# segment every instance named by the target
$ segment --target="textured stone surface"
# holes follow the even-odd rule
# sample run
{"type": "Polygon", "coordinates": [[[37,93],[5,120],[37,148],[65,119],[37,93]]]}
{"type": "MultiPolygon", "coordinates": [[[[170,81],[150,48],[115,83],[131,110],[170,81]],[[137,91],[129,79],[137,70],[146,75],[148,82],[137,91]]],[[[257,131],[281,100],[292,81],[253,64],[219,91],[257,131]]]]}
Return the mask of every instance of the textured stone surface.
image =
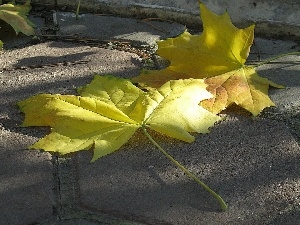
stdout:
{"type": "Polygon", "coordinates": [[[139,133],[118,152],[100,159],[94,163],[90,164],[91,154],[87,153],[79,154],[78,159],[80,194],[83,205],[114,214],[126,216],[139,221],[147,221],[147,224],[184,224],[188,225],[213,224],[297,224],[299,220],[299,193],[300,181],[298,175],[300,171],[298,165],[300,150],[299,146],[284,124],[265,119],[253,119],[242,116],[229,118],[213,128],[210,134],[198,135],[196,141],[190,145],[154,135],[155,139],[172,155],[222,196],[228,202],[229,208],[227,212],[220,213],[218,204],[210,195],[183,174],[179,169],[174,167],[166,158],[139,133]],[[283,221],[278,223],[273,221],[283,221]]]}
{"type": "MultiPolygon", "coordinates": [[[[287,35],[291,36],[300,37],[300,33],[299,29],[300,23],[300,5],[298,0],[281,0],[271,1],[265,0],[261,1],[245,0],[232,0],[234,1],[221,0],[217,1],[213,0],[203,0],[203,3],[207,5],[213,12],[220,14],[228,11],[234,23],[240,26],[245,26],[256,21],[257,27],[256,31],[267,36],[282,36],[287,35]]],[[[184,0],[179,1],[177,0],[158,0],[109,0],[86,0],[81,2],[81,9],[97,13],[106,13],[125,16],[134,16],[146,18],[159,18],[176,21],[189,26],[195,26],[200,28],[199,9],[198,1],[184,0]]],[[[66,8],[74,11],[77,6],[77,1],[59,0],[57,2],[58,7],[62,8],[66,8]]]]}
{"type": "MultiPolygon", "coordinates": [[[[0,149],[1,153],[0,164],[0,224],[3,225],[11,224],[9,225],[32,224],[44,220],[51,216],[54,204],[54,197],[52,190],[54,185],[52,176],[53,170],[50,156],[46,153],[33,152],[25,150],[27,146],[33,143],[37,139],[28,132],[22,129],[14,128],[18,124],[3,125],[2,123],[4,119],[0,113],[0,149]]],[[[1,103],[1,109],[3,106],[1,103]]]]}
{"type": "Polygon", "coordinates": [[[56,13],[57,17],[57,22],[60,28],[58,34],[61,35],[80,35],[84,34],[85,37],[93,38],[97,38],[103,40],[112,40],[132,41],[130,42],[146,45],[153,45],[159,40],[177,36],[185,30],[185,28],[182,24],[154,21],[145,21],[125,18],[100,15],[84,14],[80,15],[79,20],[75,20],[75,14],[73,13],[61,12],[56,13]]]}
{"type": "MultiPolygon", "coordinates": [[[[299,74],[300,66],[299,62],[300,58],[299,53],[298,55],[294,54],[277,59],[270,62],[257,68],[258,74],[286,87],[284,89],[270,88],[269,94],[271,99],[275,102],[276,106],[263,112],[261,116],[284,121],[285,121],[293,134],[297,137],[298,141],[300,141],[300,102],[299,98],[300,94],[300,78],[299,74]]],[[[252,52],[256,52],[259,50],[262,60],[265,60],[272,57],[272,56],[290,52],[295,52],[300,50],[300,46],[294,42],[275,40],[271,41],[257,38],[252,52]]],[[[255,55],[254,53],[251,58],[255,55]]]]}
{"type": "Polygon", "coordinates": [[[96,72],[102,74],[113,74],[125,77],[129,77],[137,74],[140,64],[135,54],[101,49],[94,47],[82,46],[74,44],[55,42],[50,42],[7,51],[1,54],[0,62],[2,66],[8,69],[0,72],[0,148],[2,155],[0,162],[0,224],[6,225],[8,224],[13,225],[28,224],[40,222],[52,216],[54,207],[56,212],[59,208],[56,202],[53,190],[55,186],[54,181],[52,164],[50,155],[47,153],[41,153],[37,151],[26,151],[26,147],[30,145],[49,132],[49,129],[41,128],[19,128],[24,116],[17,111],[16,103],[26,98],[39,93],[47,93],[76,94],[75,89],[90,82],[96,72]],[[30,69],[8,70],[17,67],[25,67],[29,65],[48,65],[55,63],[63,63],[59,66],[30,69]],[[75,62],[79,60],[86,60],[87,64],[69,65],[65,62],[75,62]]]}
{"type": "MultiPolygon", "coordinates": [[[[279,107],[265,110],[261,117],[253,118],[243,111],[235,109],[228,110],[229,116],[215,127],[206,135],[198,135],[194,144],[187,144],[152,133],[154,138],[179,161],[220,194],[229,204],[228,211],[220,213],[218,204],[213,198],[176,168],[139,132],[119,151],[90,164],[91,151],[77,153],[55,161],[49,154],[36,151],[26,151],[26,147],[49,132],[47,128],[20,128],[23,117],[14,103],[39,93],[76,94],[75,89],[90,82],[95,73],[108,74],[129,78],[138,74],[141,68],[141,62],[135,54],[77,44],[57,42],[47,42],[2,52],[0,59],[1,68],[0,73],[0,149],[3,154],[0,160],[0,224],[24,225],[33,224],[47,225],[86,224],[133,224],[127,221],[148,224],[180,224],[191,225],[196,224],[279,225],[283,224],[298,225],[300,220],[299,177],[299,163],[300,149],[296,139],[299,135],[299,97],[300,93],[299,76],[299,57],[293,56],[286,57],[259,68],[259,74],[288,87],[282,90],[271,89],[270,96],[279,107]]],[[[259,55],[264,59],[281,53],[300,50],[295,42],[257,39],[252,49],[251,60],[256,60],[259,55]]]]}

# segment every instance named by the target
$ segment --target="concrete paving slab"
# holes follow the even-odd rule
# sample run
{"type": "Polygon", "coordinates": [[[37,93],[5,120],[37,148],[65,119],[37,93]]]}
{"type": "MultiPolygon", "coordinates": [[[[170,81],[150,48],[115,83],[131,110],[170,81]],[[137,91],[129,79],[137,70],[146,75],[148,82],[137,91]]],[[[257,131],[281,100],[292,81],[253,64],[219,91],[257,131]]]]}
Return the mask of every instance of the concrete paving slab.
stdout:
{"type": "Polygon", "coordinates": [[[185,26],[177,23],[146,20],[140,20],[110,16],[86,14],[81,14],[78,20],[75,19],[75,14],[66,12],[57,12],[56,14],[57,22],[60,28],[57,34],[62,36],[67,35],[75,35],[82,36],[90,38],[97,38],[103,40],[114,40],[129,41],[133,43],[147,45],[155,45],[156,41],[162,39],[177,36],[185,30],[185,26]]]}
{"type": "MultiPolygon", "coordinates": [[[[258,73],[262,76],[267,78],[277,83],[285,86],[285,89],[270,88],[269,94],[271,99],[275,102],[277,108],[272,108],[264,111],[262,116],[279,120],[283,120],[287,122],[289,127],[293,128],[293,132],[300,141],[300,74],[300,55],[298,54],[283,57],[257,68],[258,73]]],[[[290,41],[271,40],[261,39],[257,38],[253,47],[253,52],[260,52],[261,57],[261,61],[281,54],[300,51],[300,45],[294,42],[290,41]]],[[[252,54],[250,58],[254,58],[256,54],[252,54]]]]}
{"type": "MultiPolygon", "coordinates": [[[[220,14],[228,11],[234,23],[240,27],[244,27],[255,22],[257,24],[256,31],[268,37],[280,37],[289,36],[299,40],[300,34],[299,25],[300,17],[299,13],[300,5],[298,0],[275,0],[271,1],[267,0],[256,1],[250,0],[234,0],[230,1],[224,0],[203,0],[202,2],[208,6],[214,12],[220,14]]],[[[175,21],[188,26],[189,27],[200,28],[199,8],[198,1],[182,0],[178,1],[162,0],[86,0],[81,2],[81,10],[96,13],[107,13],[127,17],[150,18],[158,18],[175,21]]],[[[65,11],[76,11],[78,1],[61,0],[57,0],[57,7],[65,9],[65,11]]]]}
{"type": "MultiPolygon", "coordinates": [[[[53,191],[54,186],[53,171],[53,166],[51,160],[51,155],[47,153],[31,152],[24,151],[28,146],[35,142],[41,133],[40,131],[31,133],[32,130],[28,130],[17,128],[20,124],[17,118],[19,117],[15,105],[16,101],[10,101],[9,98],[5,99],[7,91],[12,91],[17,85],[9,86],[4,80],[12,81],[11,77],[4,75],[1,70],[0,75],[0,90],[1,94],[0,107],[0,148],[2,155],[0,162],[0,206],[1,210],[0,215],[0,224],[7,225],[34,224],[42,221],[52,216],[56,201],[53,191]]],[[[20,47],[32,42],[32,38],[21,34],[20,33],[17,37],[12,27],[0,20],[1,26],[1,31],[0,38],[4,43],[4,49],[20,47]]],[[[44,20],[38,17],[30,16],[30,20],[37,24],[36,33],[40,35],[40,28],[44,26],[44,20]]],[[[5,58],[2,53],[0,60],[4,67],[3,61],[13,62],[12,58],[5,58]]],[[[11,94],[11,99],[16,100],[11,94]]]]}
{"type": "Polygon", "coordinates": [[[293,224],[298,225],[300,205],[299,193],[300,181],[298,175],[300,171],[298,165],[300,149],[298,144],[283,123],[265,119],[240,116],[235,117],[231,116],[211,130],[211,133],[206,135],[198,135],[196,141],[191,144],[182,143],[154,134],[154,138],[174,157],[219,193],[230,204],[227,212],[219,212],[218,204],[211,196],[184,175],[180,170],[176,168],[148,142],[146,138],[140,133],[130,140],[120,151],[100,159],[94,163],[90,164],[91,154],[85,152],[78,155],[78,165],[80,192],[81,201],[84,206],[120,216],[126,217],[149,224],[184,224],[188,225],[215,224],[293,224]]]}
{"type": "MultiPolygon", "coordinates": [[[[23,150],[28,146],[38,139],[27,130],[16,128],[17,124],[12,121],[9,122],[10,124],[9,128],[1,123],[6,119],[1,112],[0,117],[0,151],[1,151],[0,166],[0,225],[22,225],[33,224],[46,219],[52,215],[55,202],[53,191],[54,184],[53,177],[53,171],[50,154],[37,152],[28,152],[23,150]]],[[[1,99],[5,96],[1,95],[1,99]]],[[[1,103],[1,108],[4,107],[1,103]]]]}
{"type": "MultiPolygon", "coordinates": [[[[10,206],[14,213],[3,216],[5,224],[12,224],[47,223],[39,222],[51,216],[53,206],[56,213],[60,203],[57,199],[75,198],[75,207],[99,215],[105,214],[144,224],[241,224],[276,225],[287,224],[296,225],[300,219],[299,176],[299,163],[300,147],[290,130],[280,119],[287,111],[284,106],[291,102],[290,112],[296,113],[300,86],[298,84],[299,58],[295,56],[279,60],[260,69],[260,74],[290,87],[284,90],[272,90],[271,95],[278,107],[279,117],[252,118],[237,110],[238,116],[230,115],[207,135],[198,135],[194,144],[187,144],[152,133],[155,139],[177,159],[219,193],[228,203],[230,207],[227,212],[219,212],[219,206],[213,198],[176,168],[148,143],[147,139],[139,132],[119,151],[90,164],[91,152],[82,152],[72,155],[71,161],[75,163],[77,175],[71,178],[78,184],[74,189],[74,195],[63,196],[65,192],[55,193],[50,190],[52,179],[52,166],[49,154],[32,151],[22,151],[29,145],[50,131],[45,128],[19,128],[23,119],[14,103],[38,93],[50,93],[75,94],[74,89],[90,82],[94,73],[109,74],[129,78],[138,74],[143,65],[135,54],[77,44],[58,42],[48,42],[17,49],[9,50],[1,54],[0,62],[4,69],[0,70],[0,107],[1,143],[5,143],[2,152],[10,152],[4,156],[3,171],[13,171],[3,173],[5,183],[0,185],[5,190],[0,207],[10,205],[12,192],[19,198],[13,202],[31,205],[16,212],[17,205],[10,206]],[[24,183],[34,186],[29,190],[24,188],[24,183]],[[22,221],[15,219],[16,215],[25,216],[22,221]],[[279,92],[285,92],[284,97],[276,97],[279,92]],[[291,88],[294,97],[288,102],[291,88]],[[23,171],[20,179],[16,175],[18,171],[23,171]],[[35,207],[42,208],[37,214],[35,207]],[[11,175],[12,179],[6,179],[7,174],[11,175]],[[33,197],[31,190],[38,196],[33,197]],[[284,73],[275,74],[278,70],[284,73]],[[17,156],[12,158],[10,154],[17,156]]],[[[260,55],[286,52],[299,47],[294,43],[261,40],[260,55]],[[270,51],[264,51],[264,46],[270,46],[270,51]]],[[[79,223],[101,223],[81,217],[67,221],[54,219],[58,224],[79,223]]],[[[65,181],[61,180],[61,190],[66,190],[65,181]]],[[[68,170],[67,166],[59,170],[68,170]]]]}
{"type": "Polygon", "coordinates": [[[19,101],[39,93],[50,93],[75,94],[75,89],[90,82],[95,73],[106,74],[112,74],[127,77],[136,76],[140,68],[141,64],[135,54],[68,43],[56,42],[49,42],[6,51],[1,54],[0,63],[3,67],[0,73],[0,145],[3,156],[0,160],[0,188],[1,192],[0,199],[1,210],[0,215],[0,224],[7,225],[31,224],[40,222],[52,216],[53,208],[56,213],[60,207],[56,202],[56,198],[64,198],[64,196],[54,196],[53,188],[55,187],[54,182],[52,163],[50,154],[36,151],[25,151],[26,147],[32,144],[39,138],[43,137],[50,130],[41,128],[19,128],[23,118],[15,104],[19,101]],[[78,63],[82,61],[87,63],[78,63]]]}

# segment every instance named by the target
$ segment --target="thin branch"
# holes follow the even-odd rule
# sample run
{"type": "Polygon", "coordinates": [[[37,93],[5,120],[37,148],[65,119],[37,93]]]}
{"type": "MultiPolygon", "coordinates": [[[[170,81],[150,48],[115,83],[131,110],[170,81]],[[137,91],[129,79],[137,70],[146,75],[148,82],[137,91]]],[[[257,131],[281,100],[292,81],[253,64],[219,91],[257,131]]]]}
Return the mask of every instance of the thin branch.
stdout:
{"type": "Polygon", "coordinates": [[[300,54],[299,50],[298,52],[293,52],[281,54],[274,57],[268,59],[254,66],[254,67],[258,67],[268,63],[270,63],[270,62],[285,56],[292,55],[296,55],[300,54]]]}

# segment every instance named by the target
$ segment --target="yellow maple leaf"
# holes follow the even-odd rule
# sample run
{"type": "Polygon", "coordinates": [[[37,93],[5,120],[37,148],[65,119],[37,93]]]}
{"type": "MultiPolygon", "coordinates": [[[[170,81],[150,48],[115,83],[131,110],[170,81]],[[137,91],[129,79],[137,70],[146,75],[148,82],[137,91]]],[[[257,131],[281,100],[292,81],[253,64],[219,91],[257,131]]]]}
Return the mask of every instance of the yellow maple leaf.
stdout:
{"type": "Polygon", "coordinates": [[[264,108],[275,105],[271,100],[266,93],[268,92],[269,85],[279,88],[282,88],[282,86],[278,85],[271,81],[265,78],[260,77],[255,71],[254,67],[243,67],[243,68],[226,73],[225,74],[206,79],[205,82],[208,86],[207,90],[212,93],[216,97],[200,102],[201,106],[214,113],[218,113],[225,109],[228,106],[234,103],[249,111],[255,116],[259,114],[264,108]]]}
{"type": "Polygon", "coordinates": [[[31,10],[30,2],[32,1],[28,0],[22,5],[16,5],[13,0],[13,2],[1,5],[0,6],[0,19],[5,21],[6,22],[11,25],[17,34],[20,32],[24,33],[26,35],[34,35],[35,33],[34,28],[35,26],[28,18],[29,11],[31,10]]]}
{"type": "Polygon", "coordinates": [[[254,67],[246,66],[245,63],[250,51],[251,46],[254,38],[254,24],[244,29],[238,29],[233,25],[227,12],[221,15],[217,15],[210,11],[204,4],[200,3],[201,16],[203,23],[203,33],[200,35],[192,35],[187,31],[175,38],[170,38],[164,41],[158,41],[158,47],[157,54],[171,61],[170,66],[163,70],[144,71],[137,77],[133,78],[133,81],[156,87],[166,82],[171,79],[202,78],[208,78],[205,82],[209,85],[208,90],[215,95],[214,99],[208,100],[201,105],[214,112],[218,113],[233,103],[237,104],[256,115],[264,108],[275,105],[268,96],[268,91],[269,85],[279,88],[283,87],[257,75],[254,67]]]}
{"type": "Polygon", "coordinates": [[[144,92],[127,80],[110,76],[96,76],[90,85],[83,87],[79,91],[82,96],[53,94],[40,94],[29,98],[18,103],[21,111],[25,113],[25,119],[22,126],[52,126],[51,133],[40,140],[30,147],[32,149],[43,149],[47,151],[65,154],[83,150],[87,150],[94,147],[94,154],[93,161],[118,149],[129,140],[136,130],[140,128],[144,129],[149,128],[158,132],[183,141],[189,142],[193,142],[195,138],[188,132],[207,133],[209,127],[213,126],[220,118],[199,105],[198,102],[213,96],[206,89],[206,84],[200,79],[191,79],[171,81],[165,84],[159,88],[148,92],[144,92]]]}
{"type": "Polygon", "coordinates": [[[42,149],[46,151],[64,154],[94,148],[94,154],[92,161],[109,154],[117,150],[130,139],[137,129],[141,129],[148,138],[166,157],[217,199],[222,210],[226,210],[227,206],[221,197],[171,156],[148,134],[147,129],[151,129],[159,133],[187,142],[193,142],[195,138],[189,132],[205,133],[209,132],[208,128],[221,118],[198,105],[201,100],[209,98],[213,95],[206,90],[207,85],[200,79],[188,79],[174,80],[167,82],[159,88],[145,92],[134,85],[128,80],[110,76],[100,76],[96,75],[90,84],[78,89],[81,96],[53,94],[39,94],[17,103],[21,110],[26,115],[22,126],[50,126],[52,132],[28,148],[33,149],[42,149]]]}

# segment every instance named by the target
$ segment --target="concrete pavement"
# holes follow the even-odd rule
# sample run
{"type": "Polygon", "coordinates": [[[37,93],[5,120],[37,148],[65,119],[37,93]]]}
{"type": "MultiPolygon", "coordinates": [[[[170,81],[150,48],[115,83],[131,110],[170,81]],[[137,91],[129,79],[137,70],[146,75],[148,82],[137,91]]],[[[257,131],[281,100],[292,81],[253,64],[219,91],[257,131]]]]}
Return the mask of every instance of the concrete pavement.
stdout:
{"type": "MultiPolygon", "coordinates": [[[[44,33],[46,26],[60,36],[75,35],[79,38],[98,38],[112,41],[106,45],[106,49],[95,45],[57,41],[47,41],[34,44],[23,44],[16,48],[5,50],[1,55],[0,60],[2,69],[0,73],[0,149],[3,154],[0,160],[0,225],[27,225],[31,224],[48,225],[91,225],[102,224],[201,225],[235,224],[240,225],[298,225],[300,218],[300,148],[299,144],[300,104],[300,57],[295,55],[282,58],[259,68],[259,74],[287,87],[283,90],[271,89],[269,94],[278,107],[266,109],[260,116],[253,118],[248,113],[236,108],[227,111],[226,119],[211,129],[209,134],[197,135],[195,143],[188,144],[161,136],[153,133],[153,137],[175,158],[221,195],[229,205],[227,212],[219,212],[219,206],[213,198],[172,164],[139,132],[116,153],[102,158],[91,164],[91,151],[81,152],[63,157],[43,152],[25,150],[30,145],[49,132],[49,128],[23,128],[19,127],[23,119],[16,106],[16,102],[39,93],[75,94],[75,89],[90,82],[95,73],[108,74],[129,78],[138,74],[144,63],[156,66],[157,61],[143,60],[136,53],[114,50],[114,41],[132,42],[138,49],[153,44],[153,40],[178,35],[185,27],[181,25],[158,22],[152,25],[131,19],[122,20],[114,17],[87,16],[93,23],[86,23],[83,19],[76,22],[70,14],[57,13],[52,27],[61,28],[57,31],[46,24],[39,28],[44,33]],[[101,30],[103,18],[109,31],[101,30]],[[99,32],[95,28],[94,23],[98,23],[99,32]],[[124,24],[117,27],[121,20],[124,24]]],[[[249,60],[256,60],[258,52],[263,59],[282,53],[300,50],[300,46],[293,41],[270,40],[257,38],[249,60]]]]}

